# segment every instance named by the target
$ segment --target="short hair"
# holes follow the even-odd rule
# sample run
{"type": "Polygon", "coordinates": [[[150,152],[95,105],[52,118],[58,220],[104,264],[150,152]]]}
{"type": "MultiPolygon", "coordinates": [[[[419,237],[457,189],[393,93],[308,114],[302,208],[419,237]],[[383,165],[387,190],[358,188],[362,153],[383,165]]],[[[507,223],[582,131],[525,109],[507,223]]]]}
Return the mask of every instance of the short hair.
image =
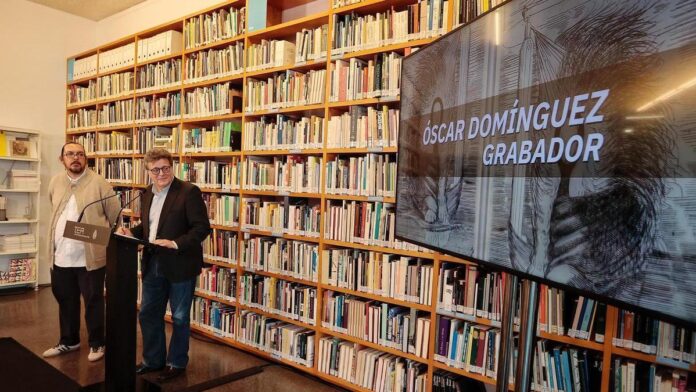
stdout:
{"type": "Polygon", "coordinates": [[[152,163],[162,159],[167,159],[170,165],[173,165],[173,159],[171,153],[165,149],[159,148],[153,148],[146,153],[144,158],[144,162],[146,166],[150,163],[152,163]]]}
{"type": "Polygon", "coordinates": [[[82,144],[75,141],[71,141],[67,142],[62,146],[60,156],[62,157],[64,154],[64,150],[67,145],[74,144],[80,146],[85,152],[85,148],[82,144]]]}

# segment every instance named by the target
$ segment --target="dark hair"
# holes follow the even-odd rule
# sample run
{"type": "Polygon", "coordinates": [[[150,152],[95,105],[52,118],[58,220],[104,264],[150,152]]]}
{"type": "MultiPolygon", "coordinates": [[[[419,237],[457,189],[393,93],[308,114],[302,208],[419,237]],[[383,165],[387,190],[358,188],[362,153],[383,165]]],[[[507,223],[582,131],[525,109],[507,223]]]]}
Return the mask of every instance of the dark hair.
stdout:
{"type": "Polygon", "coordinates": [[[67,145],[74,144],[80,146],[82,149],[84,153],[85,149],[83,145],[77,142],[73,141],[68,141],[70,142],[67,142],[62,146],[60,156],[62,157],[64,154],[64,150],[67,145]]]}
{"type": "Polygon", "coordinates": [[[167,159],[170,165],[173,165],[173,160],[172,156],[170,152],[164,149],[160,148],[156,148],[149,150],[146,154],[144,158],[144,162],[146,166],[150,163],[155,162],[162,159],[167,159]]]}

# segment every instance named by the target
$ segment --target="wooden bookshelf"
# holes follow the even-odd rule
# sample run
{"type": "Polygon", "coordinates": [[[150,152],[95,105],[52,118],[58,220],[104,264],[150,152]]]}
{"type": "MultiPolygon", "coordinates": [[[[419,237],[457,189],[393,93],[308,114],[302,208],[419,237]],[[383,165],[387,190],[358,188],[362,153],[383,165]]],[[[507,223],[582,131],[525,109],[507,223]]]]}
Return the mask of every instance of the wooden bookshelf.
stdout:
{"type": "MultiPolygon", "coordinates": [[[[431,392],[433,372],[443,370],[488,384],[495,384],[495,379],[434,360],[439,315],[460,318],[485,327],[499,328],[499,322],[483,318],[447,312],[437,306],[440,266],[444,263],[474,264],[459,257],[421,250],[394,248],[328,239],[324,232],[327,221],[326,201],[341,201],[397,203],[395,197],[345,195],[326,193],[326,165],[337,155],[357,156],[371,154],[396,154],[398,147],[328,147],[327,138],[330,117],[346,113],[354,106],[372,107],[385,105],[392,109],[399,109],[399,96],[386,96],[333,102],[329,102],[332,65],[336,60],[371,59],[377,54],[394,52],[403,55],[411,48],[424,46],[438,38],[432,35],[350,51],[340,51],[332,54],[333,17],[351,14],[368,15],[393,9],[402,10],[418,0],[369,0],[333,9],[333,0],[325,0],[327,5],[319,11],[293,20],[284,20],[260,30],[238,34],[186,48],[183,41],[179,50],[141,61],[136,56],[133,64],[108,70],[66,82],[66,89],[98,81],[100,77],[133,71],[135,79],[145,66],[178,59],[182,59],[180,79],[165,86],[138,89],[135,81],[133,90],[120,95],[93,99],[66,104],[66,113],[76,113],[81,109],[97,109],[114,102],[134,99],[132,123],[111,125],[92,125],[69,129],[66,117],[66,141],[81,136],[119,131],[130,135],[135,148],[136,129],[159,127],[174,128],[179,134],[177,149],[174,153],[175,161],[188,163],[209,160],[227,162],[237,159],[242,163],[247,157],[300,156],[318,156],[322,158],[320,192],[315,193],[250,190],[242,184],[239,189],[201,188],[202,193],[239,197],[240,220],[245,197],[273,200],[286,196],[318,203],[320,212],[319,237],[308,237],[273,231],[250,229],[240,222],[235,226],[211,225],[215,229],[235,233],[237,242],[237,259],[234,264],[205,257],[205,263],[234,270],[237,281],[236,302],[198,291],[195,295],[236,308],[236,326],[240,319],[240,311],[245,310],[314,331],[314,362],[311,368],[269,353],[235,339],[221,336],[203,327],[192,325],[192,330],[228,345],[295,368],[349,390],[369,391],[345,380],[319,371],[319,344],[322,337],[330,336],[419,363],[427,368],[427,392],[431,392]],[[323,251],[337,248],[353,249],[423,259],[433,263],[431,305],[422,304],[335,286],[322,282],[323,251]],[[428,358],[424,358],[347,335],[321,326],[324,290],[428,312],[430,321],[428,358]],[[251,45],[266,40],[281,39],[294,42],[296,33],[305,28],[313,29],[328,24],[326,55],[281,66],[208,75],[187,81],[185,67],[194,55],[213,49],[217,50],[243,42],[246,57],[251,45]],[[245,268],[241,259],[243,242],[252,236],[258,236],[304,242],[317,245],[319,257],[315,282],[282,274],[245,268]],[[241,303],[241,277],[246,274],[271,277],[315,288],[316,293],[315,325],[241,303]],[[280,102],[275,109],[247,111],[247,83],[249,79],[261,80],[290,71],[305,73],[312,70],[326,70],[322,103],[292,106],[280,102]],[[259,120],[263,116],[273,120],[280,114],[294,117],[315,115],[323,117],[323,148],[273,149],[245,148],[245,125],[259,120]],[[238,151],[222,152],[184,152],[182,129],[208,128],[220,121],[241,123],[242,148],[238,151]],[[186,93],[223,83],[244,90],[241,112],[212,115],[187,116],[185,112],[186,93]],[[137,98],[162,96],[169,93],[180,93],[180,115],[162,120],[135,121],[137,98]]],[[[590,350],[600,356],[603,362],[601,392],[609,392],[613,381],[612,360],[616,356],[664,366],[655,356],[612,346],[611,342],[616,333],[617,309],[608,305],[604,343],[539,331],[538,337],[563,345],[590,350]]],[[[234,0],[221,3],[76,55],[70,59],[86,58],[126,44],[138,42],[169,30],[185,33],[187,22],[192,18],[226,9],[248,7],[252,0],[234,0]]],[[[144,154],[134,152],[119,154],[89,154],[90,158],[143,160],[144,154]]],[[[273,6],[285,9],[308,4],[311,0],[268,0],[273,6]]],[[[137,190],[146,186],[132,181],[110,180],[115,187],[137,190]]],[[[454,0],[448,0],[448,16],[443,32],[452,31],[454,0]]],[[[131,219],[138,219],[140,214],[124,213],[131,219]]],[[[696,372],[696,366],[690,365],[689,372],[696,372]]]]}

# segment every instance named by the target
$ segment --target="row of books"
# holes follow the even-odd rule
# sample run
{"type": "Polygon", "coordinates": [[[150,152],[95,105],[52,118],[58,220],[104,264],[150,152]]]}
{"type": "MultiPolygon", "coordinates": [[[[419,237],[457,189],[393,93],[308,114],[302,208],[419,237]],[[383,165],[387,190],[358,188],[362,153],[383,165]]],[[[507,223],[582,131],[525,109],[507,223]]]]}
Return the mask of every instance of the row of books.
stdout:
{"type": "Polygon", "coordinates": [[[696,363],[696,330],[674,325],[640,313],[619,309],[616,333],[612,341],[614,346],[645,353],[657,355],[658,361],[662,360],[673,361],[677,364],[688,365],[696,363]]]}
{"type": "Polygon", "coordinates": [[[438,370],[433,373],[432,391],[435,392],[486,392],[485,383],[464,376],[458,375],[442,370],[438,370]]]}
{"type": "Polygon", "coordinates": [[[634,361],[615,357],[612,370],[613,374],[613,381],[612,383],[614,392],[684,392],[693,390],[693,379],[689,377],[689,373],[685,371],[658,367],[654,364],[638,363],[634,361]]]}
{"type": "Polygon", "coordinates": [[[329,290],[324,290],[323,297],[322,327],[348,335],[423,358],[427,358],[430,332],[430,315],[424,312],[419,312],[415,309],[366,299],[329,290]]]}
{"type": "Polygon", "coordinates": [[[461,369],[471,373],[480,374],[487,377],[495,378],[497,373],[497,358],[500,347],[500,330],[489,326],[485,326],[456,318],[438,315],[434,353],[434,359],[451,367],[461,369]]]}
{"type": "Polygon", "coordinates": [[[0,235],[0,251],[6,252],[13,251],[31,250],[36,248],[36,237],[34,233],[23,233],[19,234],[4,234],[0,235]]]}
{"type": "Polygon", "coordinates": [[[263,39],[258,43],[252,43],[247,48],[246,71],[249,72],[270,68],[295,64],[295,44],[286,40],[279,40],[275,39],[269,40],[263,39]]]}
{"type": "Polygon", "coordinates": [[[296,50],[295,51],[295,64],[301,64],[310,61],[319,61],[327,58],[328,37],[328,24],[323,25],[312,29],[303,28],[301,31],[296,32],[295,39],[296,50]]]}
{"type": "Polygon", "coordinates": [[[68,105],[72,105],[89,102],[93,101],[97,99],[97,82],[94,80],[89,80],[87,86],[83,86],[75,84],[68,86],[66,91],[67,95],[67,101],[68,105]]]}
{"type": "Polygon", "coordinates": [[[251,156],[246,158],[242,163],[242,182],[244,189],[255,190],[286,192],[295,192],[318,193],[321,185],[321,168],[323,164],[323,158],[318,156],[304,155],[286,155],[288,156],[259,157],[251,156]]]}
{"type": "Polygon", "coordinates": [[[271,110],[303,105],[319,104],[324,102],[325,82],[326,70],[311,70],[305,73],[292,70],[275,73],[264,80],[246,78],[245,99],[245,112],[252,112],[262,110],[271,110]]]}
{"type": "Polygon", "coordinates": [[[256,230],[269,231],[275,236],[286,234],[318,238],[319,234],[320,216],[320,206],[318,202],[305,199],[293,199],[286,197],[281,201],[270,201],[257,198],[244,198],[242,206],[242,230],[256,230]]]}
{"type": "Polygon", "coordinates": [[[240,74],[244,71],[244,43],[241,41],[218,49],[213,48],[189,54],[185,63],[185,83],[193,83],[240,74]]]}
{"type": "Polygon", "coordinates": [[[192,49],[235,37],[245,32],[246,11],[246,7],[237,8],[231,7],[228,9],[222,9],[193,17],[186,20],[183,31],[184,41],[184,47],[187,49],[192,49]]]}
{"type": "MultiPolygon", "coordinates": [[[[126,213],[139,214],[140,212],[141,203],[139,199],[141,192],[140,190],[125,189],[121,191],[120,202],[124,212],[126,213]]],[[[141,255],[139,252],[139,258],[141,255]]]]}
{"type": "Polygon", "coordinates": [[[127,133],[113,131],[109,133],[96,133],[96,149],[95,154],[131,154],[134,152],[133,147],[133,138],[127,133]]]}
{"type": "Polygon", "coordinates": [[[590,392],[601,390],[601,376],[602,366],[601,357],[587,350],[580,350],[575,348],[562,346],[556,343],[545,340],[539,340],[535,347],[532,374],[531,389],[538,392],[547,391],[590,392]]]}
{"type": "Polygon", "coordinates": [[[277,150],[286,149],[291,150],[314,149],[323,148],[324,122],[322,117],[312,115],[311,117],[304,116],[298,119],[286,115],[278,114],[274,117],[268,116],[263,116],[255,121],[247,121],[244,125],[244,148],[248,151],[256,151],[277,150]]]}
{"type": "Polygon", "coordinates": [[[250,274],[245,274],[240,277],[240,304],[259,309],[263,311],[299,321],[312,325],[316,325],[317,297],[316,288],[272,277],[250,274]]]}
{"type": "Polygon", "coordinates": [[[142,171],[142,160],[125,158],[96,158],[94,164],[94,170],[108,181],[122,183],[133,183],[136,167],[135,163],[137,160],[142,171]]]}
{"type": "Polygon", "coordinates": [[[469,22],[483,13],[486,12],[504,2],[504,0],[454,0],[453,7],[453,28],[461,24],[469,22]]]}
{"type": "Polygon", "coordinates": [[[133,94],[135,87],[135,79],[133,70],[111,74],[97,78],[97,85],[98,97],[101,99],[110,99],[122,97],[133,94]]]}
{"type": "Polygon", "coordinates": [[[392,109],[385,105],[378,107],[351,106],[348,111],[339,115],[331,116],[328,122],[327,137],[327,148],[347,148],[396,147],[398,139],[398,130],[400,113],[399,109],[392,109]]]}
{"type": "Polygon", "coordinates": [[[160,121],[176,120],[180,119],[181,113],[181,93],[175,92],[157,96],[149,96],[141,97],[136,99],[136,123],[142,123],[160,121]]]}
{"type": "Polygon", "coordinates": [[[24,258],[13,258],[8,261],[7,268],[6,270],[0,270],[0,285],[6,284],[26,282],[30,282],[35,280],[35,274],[36,258],[24,258]]]}
{"type": "Polygon", "coordinates": [[[182,66],[182,62],[181,58],[172,59],[148,64],[138,69],[137,78],[137,92],[142,92],[167,88],[181,84],[182,66]]]}
{"type": "Polygon", "coordinates": [[[396,52],[375,54],[372,59],[367,61],[357,58],[352,58],[347,61],[339,60],[331,63],[330,82],[330,102],[336,102],[381,97],[397,97],[400,92],[400,77],[402,56],[396,52]]]}
{"type": "Polygon", "coordinates": [[[140,154],[144,154],[153,148],[163,148],[174,154],[178,153],[180,144],[179,140],[180,134],[178,127],[166,127],[158,126],[156,127],[139,127],[134,130],[134,151],[140,154]]]}
{"type": "Polygon", "coordinates": [[[444,263],[440,266],[439,279],[438,308],[459,315],[479,317],[500,322],[502,315],[505,274],[498,272],[488,272],[473,265],[466,265],[454,263],[444,263]]]}
{"type": "Polygon", "coordinates": [[[167,31],[161,32],[151,37],[138,39],[137,46],[137,58],[138,62],[143,62],[161,57],[180,53],[182,49],[182,33],[175,30],[169,30],[167,31]]]}
{"type": "Polygon", "coordinates": [[[386,11],[368,15],[362,15],[354,13],[339,15],[333,15],[333,29],[332,56],[339,56],[344,53],[371,49],[417,39],[422,39],[440,35],[446,28],[448,13],[448,0],[422,0],[415,4],[409,5],[403,10],[397,11],[394,7],[386,11]]]}
{"type": "Polygon", "coordinates": [[[237,284],[236,279],[236,270],[215,265],[202,268],[200,275],[198,275],[196,283],[196,290],[205,294],[217,297],[227,301],[236,301],[237,284]]]}
{"type": "Polygon", "coordinates": [[[203,242],[203,254],[204,258],[216,261],[227,263],[231,265],[236,265],[238,258],[238,240],[236,232],[213,228],[211,233],[203,242]]]}
{"type": "Polygon", "coordinates": [[[335,248],[337,249],[324,249],[322,256],[322,283],[337,287],[409,302],[422,304],[427,306],[431,305],[432,279],[433,265],[423,259],[364,250],[355,249],[335,248]]]}
{"type": "Polygon", "coordinates": [[[183,153],[214,152],[222,152],[239,151],[241,146],[241,126],[240,122],[230,121],[219,121],[209,129],[207,128],[198,128],[184,129],[182,133],[183,149],[183,153]]]}
{"type": "Polygon", "coordinates": [[[132,99],[131,99],[108,103],[102,106],[97,110],[98,116],[98,124],[101,126],[108,127],[133,123],[133,114],[134,104],[132,99]]]}
{"type": "Polygon", "coordinates": [[[355,156],[345,157],[337,156],[326,164],[325,193],[332,194],[370,196],[394,197],[396,189],[396,156],[387,154],[368,154],[364,156],[355,156]]]}
{"type": "Polygon", "coordinates": [[[401,243],[395,239],[395,210],[393,204],[380,202],[364,202],[344,200],[326,200],[324,234],[325,238],[332,240],[378,246],[390,248],[401,248],[401,243]]]}
{"type": "Polygon", "coordinates": [[[254,236],[242,242],[241,258],[243,267],[250,272],[264,271],[313,282],[317,282],[319,258],[319,248],[318,244],[309,243],[281,238],[262,237],[254,236]]]}
{"type": "Polygon", "coordinates": [[[593,340],[602,344],[604,340],[606,313],[606,305],[589,298],[571,294],[559,289],[541,285],[539,296],[539,329],[546,332],[569,336],[573,338],[588,340],[593,340]]]}
{"type": "Polygon", "coordinates": [[[96,133],[87,133],[83,134],[77,135],[72,135],[70,139],[73,142],[81,144],[84,148],[87,155],[91,155],[95,153],[96,149],[96,133]]]}
{"type": "Polygon", "coordinates": [[[214,116],[238,112],[241,110],[241,92],[231,87],[229,83],[223,83],[210,86],[199,87],[185,92],[184,109],[184,118],[190,118],[214,116]]]}
{"type": "Polygon", "coordinates": [[[107,72],[116,69],[132,65],[135,63],[135,43],[133,42],[116,48],[101,52],[98,55],[98,68],[100,73],[107,72]]]}
{"type": "Polygon", "coordinates": [[[67,78],[68,82],[75,80],[93,76],[97,74],[97,54],[93,54],[93,55],[86,57],[78,59],[72,58],[67,60],[67,78]]]}
{"type": "Polygon", "coordinates": [[[239,227],[239,220],[240,200],[239,196],[229,195],[223,195],[215,193],[209,194],[203,194],[204,203],[206,204],[209,220],[211,224],[230,227],[239,227]]]}
{"type": "Polygon", "coordinates": [[[327,336],[320,339],[319,344],[318,367],[319,372],[339,378],[363,388],[381,392],[422,392],[426,390],[427,384],[427,366],[423,364],[362,346],[358,344],[327,336]]]}
{"type": "Polygon", "coordinates": [[[313,368],[314,354],[314,347],[315,331],[259,314],[244,309],[240,314],[237,332],[237,340],[260,350],[268,353],[274,358],[294,362],[309,368],[313,368]]]}
{"type": "MultiPolygon", "coordinates": [[[[194,296],[192,303],[190,314],[190,324],[209,331],[219,336],[230,338],[234,338],[237,324],[236,315],[236,307],[225,304],[206,298],[194,296]]],[[[139,301],[141,298],[141,290],[142,284],[139,284],[139,301]]]]}
{"type": "Polygon", "coordinates": [[[359,3],[366,0],[332,0],[332,8],[338,8],[350,5],[359,3]]]}
{"type": "Polygon", "coordinates": [[[67,113],[67,124],[68,130],[85,128],[88,127],[95,127],[97,123],[97,109],[87,109],[83,108],[75,111],[67,113]]]}
{"type": "Polygon", "coordinates": [[[241,188],[239,183],[241,166],[237,157],[232,157],[230,161],[222,162],[209,160],[189,162],[181,162],[178,172],[178,177],[183,180],[191,182],[202,188],[230,190],[237,190],[241,188]]]}

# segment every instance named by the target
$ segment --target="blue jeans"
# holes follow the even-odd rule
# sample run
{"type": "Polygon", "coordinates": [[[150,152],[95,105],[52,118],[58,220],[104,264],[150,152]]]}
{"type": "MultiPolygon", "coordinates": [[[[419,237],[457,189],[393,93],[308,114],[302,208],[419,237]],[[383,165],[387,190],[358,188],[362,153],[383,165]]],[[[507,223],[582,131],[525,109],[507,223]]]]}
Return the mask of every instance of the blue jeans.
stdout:
{"type": "Polygon", "coordinates": [[[180,282],[172,283],[158,271],[157,262],[152,262],[142,280],[142,299],[139,318],[143,340],[143,363],[149,367],[160,368],[166,365],[177,368],[186,368],[189,359],[188,355],[190,331],[190,312],[195,286],[196,278],[180,282]],[[172,314],[173,328],[169,346],[169,352],[167,356],[164,317],[168,299],[170,304],[172,314]]]}

